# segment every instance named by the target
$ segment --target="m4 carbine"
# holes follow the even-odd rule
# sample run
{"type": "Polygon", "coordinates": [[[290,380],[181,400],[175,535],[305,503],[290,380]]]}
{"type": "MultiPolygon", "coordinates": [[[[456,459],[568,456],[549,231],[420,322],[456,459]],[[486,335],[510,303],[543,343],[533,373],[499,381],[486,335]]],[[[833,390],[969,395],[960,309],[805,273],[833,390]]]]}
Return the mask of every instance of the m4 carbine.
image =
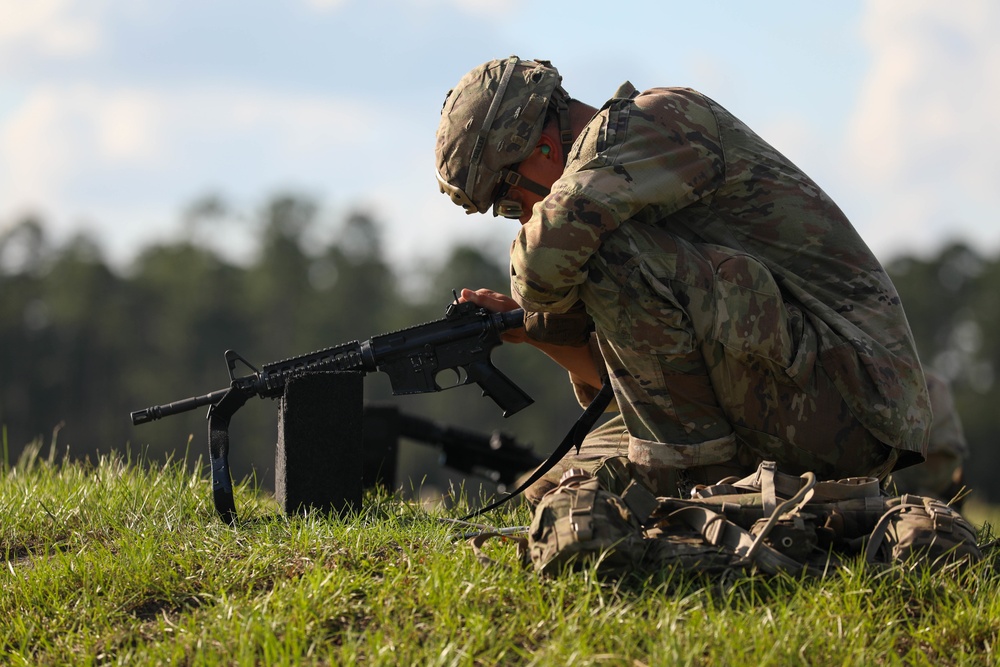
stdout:
{"type": "Polygon", "coordinates": [[[153,406],[131,413],[132,424],[138,425],[207,405],[217,405],[228,392],[235,391],[247,397],[276,398],[281,396],[289,378],[308,372],[340,371],[383,372],[389,376],[393,395],[428,393],[474,383],[502,409],[506,418],[531,404],[534,400],[493,366],[491,359],[492,349],[500,345],[503,331],[523,327],[523,311],[519,309],[501,313],[492,313],[470,302],[449,304],[443,319],[380,335],[363,342],[356,341],[264,365],[259,371],[232,349],[225,352],[231,383],[231,387],[165,404],[153,406]],[[453,372],[455,383],[441,387],[438,381],[447,370],[453,372]],[[242,377],[236,377],[236,362],[241,362],[254,372],[242,377]]]}
{"type": "Polygon", "coordinates": [[[355,341],[265,365],[259,370],[232,349],[225,353],[230,379],[228,388],[162,405],[156,405],[131,413],[132,423],[136,425],[209,405],[209,441],[212,459],[213,485],[216,508],[231,523],[236,520],[228,462],[228,428],[231,417],[250,397],[281,398],[289,379],[306,373],[340,371],[367,373],[378,371],[388,375],[393,395],[428,393],[475,383],[509,416],[530,405],[534,401],[494,366],[491,360],[492,349],[502,344],[501,335],[506,330],[523,327],[523,311],[519,309],[501,313],[493,313],[470,302],[455,301],[447,307],[444,319],[376,336],[362,342],[355,341]],[[237,361],[245,365],[253,372],[243,376],[236,375],[237,361]],[[438,381],[446,377],[454,381],[442,386],[438,381]]]}

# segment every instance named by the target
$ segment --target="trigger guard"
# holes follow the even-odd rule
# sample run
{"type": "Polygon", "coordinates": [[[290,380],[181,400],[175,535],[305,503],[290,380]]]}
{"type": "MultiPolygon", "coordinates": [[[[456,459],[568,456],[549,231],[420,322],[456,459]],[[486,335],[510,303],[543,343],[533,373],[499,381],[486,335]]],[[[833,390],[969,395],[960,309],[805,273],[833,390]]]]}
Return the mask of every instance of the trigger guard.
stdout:
{"type": "Polygon", "coordinates": [[[435,384],[438,390],[443,390],[466,385],[470,382],[468,374],[462,366],[452,368],[446,368],[439,371],[435,374],[434,379],[435,384]],[[454,379],[454,383],[443,385],[441,381],[442,377],[449,379],[454,379]]]}

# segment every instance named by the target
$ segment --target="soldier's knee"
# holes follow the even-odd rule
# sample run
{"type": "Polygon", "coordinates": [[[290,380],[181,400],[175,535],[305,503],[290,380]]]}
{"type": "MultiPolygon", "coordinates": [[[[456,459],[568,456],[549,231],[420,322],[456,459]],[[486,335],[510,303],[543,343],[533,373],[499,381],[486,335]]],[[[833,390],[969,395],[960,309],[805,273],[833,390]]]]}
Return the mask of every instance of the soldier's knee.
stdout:
{"type": "Polygon", "coordinates": [[[552,489],[556,486],[556,482],[546,478],[542,478],[527,488],[523,493],[523,500],[528,503],[531,508],[536,507],[544,496],[552,489]]]}

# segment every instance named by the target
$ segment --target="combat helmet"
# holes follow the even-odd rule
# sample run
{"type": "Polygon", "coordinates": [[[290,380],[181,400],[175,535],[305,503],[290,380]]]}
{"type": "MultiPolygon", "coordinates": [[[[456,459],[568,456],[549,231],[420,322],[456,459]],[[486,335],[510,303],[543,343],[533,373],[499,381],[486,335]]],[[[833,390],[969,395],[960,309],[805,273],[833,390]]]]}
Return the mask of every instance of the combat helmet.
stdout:
{"type": "Polygon", "coordinates": [[[436,172],[441,191],[469,213],[484,213],[493,205],[495,215],[520,218],[520,207],[509,201],[499,201],[508,187],[516,185],[545,196],[549,189],[521,176],[515,171],[518,164],[530,155],[540,139],[550,104],[558,115],[564,159],[572,143],[568,109],[569,96],[561,86],[561,76],[549,61],[541,60],[522,60],[515,55],[503,60],[493,60],[469,71],[446,96],[437,133],[436,152],[436,172]]]}

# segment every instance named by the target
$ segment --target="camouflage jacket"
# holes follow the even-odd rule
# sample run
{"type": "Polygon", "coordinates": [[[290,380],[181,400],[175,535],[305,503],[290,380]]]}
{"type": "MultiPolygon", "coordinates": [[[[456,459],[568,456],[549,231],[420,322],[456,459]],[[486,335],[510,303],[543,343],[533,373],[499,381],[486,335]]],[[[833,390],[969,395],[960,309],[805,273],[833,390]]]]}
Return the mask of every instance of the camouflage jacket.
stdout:
{"type": "Polygon", "coordinates": [[[690,242],[715,244],[753,255],[770,270],[786,298],[803,309],[818,334],[818,358],[860,421],[883,442],[909,452],[923,452],[930,421],[929,401],[915,345],[897,293],[886,272],[839,208],[809,177],[720,105],[695,91],[682,88],[658,88],[639,93],[627,82],[598,112],[576,140],[561,178],[520,231],[511,249],[512,294],[527,311],[565,312],[577,301],[579,288],[588,279],[587,263],[608,236],[625,223],[659,226],[690,242]]]}

